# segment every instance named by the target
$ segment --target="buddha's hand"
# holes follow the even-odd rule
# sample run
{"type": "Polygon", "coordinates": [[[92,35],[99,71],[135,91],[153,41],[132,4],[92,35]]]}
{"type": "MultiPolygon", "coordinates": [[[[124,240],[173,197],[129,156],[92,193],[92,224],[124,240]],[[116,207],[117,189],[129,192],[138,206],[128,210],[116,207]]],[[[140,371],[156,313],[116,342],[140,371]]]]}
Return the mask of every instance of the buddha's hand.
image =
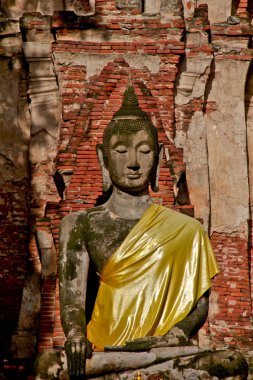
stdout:
{"type": "Polygon", "coordinates": [[[167,345],[174,346],[178,346],[191,345],[192,343],[188,336],[186,335],[182,329],[176,326],[175,326],[171,328],[162,338],[170,344],[167,345]]]}
{"type": "Polygon", "coordinates": [[[90,358],[92,354],[92,348],[91,344],[84,335],[80,332],[76,332],[76,333],[72,335],[70,334],[67,339],[65,343],[65,350],[67,358],[68,366],[68,370],[71,380],[78,380],[85,379],[85,370],[86,358],[90,358]]]}
{"type": "Polygon", "coordinates": [[[149,336],[132,340],[131,341],[127,341],[123,347],[123,351],[143,351],[151,349],[151,348],[164,347],[182,346],[191,344],[188,337],[184,334],[183,330],[182,330],[177,327],[173,327],[170,331],[163,336],[149,336]]]}

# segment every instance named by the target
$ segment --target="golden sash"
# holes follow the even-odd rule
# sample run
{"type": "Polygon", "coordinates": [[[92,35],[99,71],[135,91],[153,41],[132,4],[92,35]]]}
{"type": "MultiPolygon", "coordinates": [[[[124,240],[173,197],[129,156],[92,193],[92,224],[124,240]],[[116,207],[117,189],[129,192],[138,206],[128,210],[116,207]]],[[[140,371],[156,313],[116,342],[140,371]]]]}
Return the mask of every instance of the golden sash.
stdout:
{"type": "Polygon", "coordinates": [[[196,304],[199,299],[211,286],[211,278],[216,275],[219,271],[208,237],[200,223],[194,219],[154,203],[145,212],[140,220],[127,236],[122,244],[109,259],[105,265],[101,274],[100,285],[91,320],[87,327],[87,338],[97,347],[103,347],[109,345],[123,345],[126,341],[142,337],[164,335],[176,324],[187,316],[196,304]]]}

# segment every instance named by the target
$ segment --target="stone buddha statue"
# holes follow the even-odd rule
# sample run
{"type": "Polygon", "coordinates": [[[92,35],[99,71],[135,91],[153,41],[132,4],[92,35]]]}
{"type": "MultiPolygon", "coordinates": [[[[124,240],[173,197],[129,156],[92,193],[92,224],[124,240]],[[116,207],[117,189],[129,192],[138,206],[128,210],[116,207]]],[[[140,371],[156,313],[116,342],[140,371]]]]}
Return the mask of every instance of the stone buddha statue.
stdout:
{"type": "Polygon", "coordinates": [[[137,369],[157,361],[157,357],[166,359],[166,352],[174,347],[175,352],[183,352],[187,346],[194,353],[191,339],[205,322],[208,312],[209,292],[212,277],[218,273],[218,267],[208,238],[201,224],[194,219],[152,202],[149,192],[149,185],[153,191],[158,191],[159,164],[162,153],[162,146],[158,142],[158,134],[148,115],[139,107],[138,100],[131,85],[125,92],[122,105],[104,131],[103,144],[96,146],[103,174],[104,190],[113,189],[109,199],[104,205],[71,214],[62,219],[60,237],[60,269],[59,274],[61,317],[62,324],[66,337],[65,350],[67,358],[68,373],[71,380],[97,375],[103,376],[103,370],[117,373],[123,368],[137,369]],[[110,365],[102,365],[108,358],[110,365]],[[99,373],[96,366],[103,368],[99,373]]]}
{"type": "MultiPolygon", "coordinates": [[[[108,201],[101,206],[68,215],[63,219],[61,227],[60,284],[61,318],[63,328],[67,338],[65,346],[70,375],[85,374],[85,357],[90,357],[92,348],[103,349],[107,346],[121,346],[127,350],[144,350],[161,344],[165,340],[169,346],[171,336],[173,345],[175,335],[184,341],[196,333],[206,320],[208,309],[208,290],[211,284],[210,280],[218,271],[216,263],[207,237],[201,225],[193,219],[158,205],[154,205],[149,194],[149,184],[154,192],[158,190],[158,173],[162,147],[158,142],[157,131],[147,114],[140,108],[132,86],[129,86],[124,95],[123,103],[104,132],[103,145],[96,146],[103,174],[104,190],[108,190],[112,185],[112,193],[108,201]],[[92,312],[87,322],[87,296],[90,265],[100,284],[92,312]]],[[[96,281],[92,279],[94,285],[93,292],[96,293],[96,281]]]]}

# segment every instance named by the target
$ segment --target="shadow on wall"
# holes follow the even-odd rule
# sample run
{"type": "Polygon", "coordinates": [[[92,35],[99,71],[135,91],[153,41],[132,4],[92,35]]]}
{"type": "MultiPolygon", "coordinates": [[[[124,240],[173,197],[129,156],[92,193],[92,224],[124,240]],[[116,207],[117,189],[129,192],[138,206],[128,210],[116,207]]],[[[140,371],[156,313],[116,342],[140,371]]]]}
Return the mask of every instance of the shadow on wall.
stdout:
{"type": "Polygon", "coordinates": [[[0,62],[0,156],[0,222],[1,226],[0,241],[1,262],[0,269],[0,359],[8,355],[9,347],[12,334],[17,328],[19,313],[22,297],[23,283],[27,267],[28,234],[29,184],[29,166],[28,157],[30,126],[29,113],[27,100],[25,75],[20,56],[15,55],[11,57],[1,57],[0,62]]]}
{"type": "Polygon", "coordinates": [[[52,1],[44,0],[22,0],[24,1],[16,0],[1,0],[1,7],[6,13],[8,18],[17,20],[22,17],[24,13],[39,12],[43,15],[52,15],[56,11],[67,11],[74,12],[78,15],[83,16],[94,12],[95,4],[95,0],[79,0],[75,1],[71,0],[56,0],[52,1]]]}
{"type": "Polygon", "coordinates": [[[231,14],[232,16],[236,15],[237,11],[240,1],[241,0],[233,0],[231,6],[231,14]]]}

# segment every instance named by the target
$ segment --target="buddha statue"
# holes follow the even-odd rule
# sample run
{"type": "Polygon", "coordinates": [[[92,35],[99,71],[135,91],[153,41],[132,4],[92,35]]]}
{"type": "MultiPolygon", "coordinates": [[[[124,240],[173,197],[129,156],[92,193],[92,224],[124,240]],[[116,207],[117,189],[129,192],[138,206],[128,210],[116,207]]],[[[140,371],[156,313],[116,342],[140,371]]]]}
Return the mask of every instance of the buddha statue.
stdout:
{"type": "Polygon", "coordinates": [[[61,320],[66,337],[65,348],[69,376],[71,380],[97,375],[103,376],[103,366],[105,356],[109,357],[110,370],[105,366],[105,373],[118,371],[129,368],[138,370],[142,367],[157,361],[153,355],[165,358],[171,348],[180,355],[188,345],[191,353],[195,353],[191,339],[203,325],[208,315],[209,292],[212,277],[218,273],[218,267],[208,237],[201,224],[195,219],[154,203],[149,194],[149,185],[153,191],[158,191],[159,164],[162,156],[162,146],[158,142],[158,134],[148,115],[139,106],[137,97],[131,85],[125,91],[122,105],[104,131],[103,144],[97,146],[97,151],[102,170],[104,191],[112,190],[109,200],[100,206],[69,214],[61,221],[60,242],[59,275],[61,320]],[[100,366],[102,370],[98,371],[95,366],[100,366]],[[122,366],[123,357],[126,364],[122,366]]]}
{"type": "Polygon", "coordinates": [[[92,346],[96,349],[103,349],[107,346],[125,346],[125,349],[146,349],[160,344],[164,339],[169,346],[170,335],[174,338],[173,329],[177,328],[185,340],[196,333],[206,320],[208,309],[208,290],[211,284],[210,280],[218,271],[209,241],[201,225],[196,220],[152,203],[149,193],[149,184],[154,192],[158,190],[158,174],[162,148],[158,143],[157,131],[148,116],[140,107],[132,86],[129,86],[124,95],[122,107],[115,113],[111,122],[104,131],[103,144],[97,147],[98,156],[102,167],[105,191],[112,187],[112,193],[108,201],[101,206],[68,215],[63,219],[61,228],[60,285],[61,315],[62,325],[67,338],[65,346],[68,360],[69,371],[71,375],[84,373],[85,357],[91,356],[92,346]],[[86,297],[88,273],[90,264],[100,281],[99,289],[89,323],[86,314],[86,297]]]}

